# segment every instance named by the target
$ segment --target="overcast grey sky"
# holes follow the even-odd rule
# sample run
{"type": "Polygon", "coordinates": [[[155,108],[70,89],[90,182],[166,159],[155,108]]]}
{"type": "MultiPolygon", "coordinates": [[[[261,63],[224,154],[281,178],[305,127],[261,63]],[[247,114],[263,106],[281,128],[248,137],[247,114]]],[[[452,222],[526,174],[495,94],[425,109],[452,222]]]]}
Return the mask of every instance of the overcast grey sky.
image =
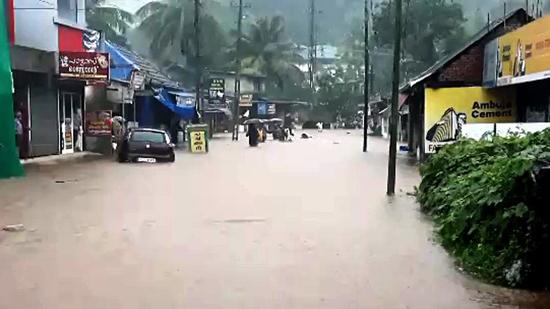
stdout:
{"type": "Polygon", "coordinates": [[[150,0],[107,0],[107,2],[106,3],[120,8],[132,13],[133,13],[143,5],[148,2],[150,2],[150,0]]]}

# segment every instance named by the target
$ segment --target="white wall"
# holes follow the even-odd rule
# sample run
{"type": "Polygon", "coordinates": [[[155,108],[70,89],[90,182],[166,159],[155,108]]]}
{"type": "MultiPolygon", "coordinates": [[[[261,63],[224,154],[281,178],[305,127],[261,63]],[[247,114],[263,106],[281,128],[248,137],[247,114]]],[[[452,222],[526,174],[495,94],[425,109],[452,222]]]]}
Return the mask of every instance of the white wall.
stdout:
{"type": "MultiPolygon", "coordinates": [[[[251,79],[241,76],[241,87],[240,92],[243,93],[251,93],[255,92],[254,85],[251,79]]],[[[234,93],[235,89],[235,78],[232,76],[226,76],[225,79],[225,89],[226,93],[234,93]]]]}
{"type": "Polygon", "coordinates": [[[58,47],[58,36],[57,27],[54,23],[54,19],[57,15],[57,4],[56,0],[14,0],[15,32],[15,44],[18,45],[46,51],[57,51],[58,47]]]}
{"type": "MultiPolygon", "coordinates": [[[[538,132],[550,127],[550,123],[496,123],[496,132],[498,136],[507,136],[511,134],[515,134],[530,133],[538,132]]],[[[494,133],[494,124],[467,124],[463,126],[462,133],[464,137],[470,138],[478,140],[482,138],[484,134],[493,135],[494,133]]]]}
{"type": "Polygon", "coordinates": [[[85,11],[86,13],[86,7],[85,0],[77,0],[78,6],[78,25],[85,27],[87,26],[85,11]]]}
{"type": "MultiPolygon", "coordinates": [[[[59,18],[57,8],[57,0],[14,0],[15,32],[15,44],[18,45],[46,51],[58,51],[58,30],[57,26],[54,22],[54,20],[64,21],[59,18]]],[[[73,0],[77,1],[78,13],[78,26],[86,27],[85,10],[85,0],[73,0]]],[[[76,24],[73,20],[67,24],[76,24]]]]}

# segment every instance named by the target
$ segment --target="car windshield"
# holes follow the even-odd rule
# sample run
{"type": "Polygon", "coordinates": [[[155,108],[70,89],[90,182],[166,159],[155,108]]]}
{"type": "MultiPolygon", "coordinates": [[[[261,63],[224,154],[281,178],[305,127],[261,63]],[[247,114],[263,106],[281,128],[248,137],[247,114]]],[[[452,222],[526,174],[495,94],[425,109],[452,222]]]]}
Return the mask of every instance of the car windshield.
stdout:
{"type": "Polygon", "coordinates": [[[145,142],[160,143],[164,143],[165,141],[165,134],[159,132],[145,131],[136,131],[131,134],[131,141],[138,142],[145,142]]]}

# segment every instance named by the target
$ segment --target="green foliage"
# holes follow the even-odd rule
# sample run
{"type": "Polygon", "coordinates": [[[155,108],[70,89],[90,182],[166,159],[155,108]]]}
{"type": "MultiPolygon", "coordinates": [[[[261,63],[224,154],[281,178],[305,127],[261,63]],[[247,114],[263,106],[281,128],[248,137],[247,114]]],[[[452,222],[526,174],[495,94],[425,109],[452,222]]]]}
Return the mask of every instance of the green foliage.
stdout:
{"type": "Polygon", "coordinates": [[[353,70],[349,70],[339,65],[335,71],[327,71],[320,75],[317,81],[319,89],[318,94],[319,104],[314,107],[316,113],[321,114],[329,115],[332,121],[336,120],[337,115],[347,119],[355,117],[358,109],[357,106],[358,101],[362,101],[362,91],[363,79],[361,72],[353,70]]]}
{"type": "MultiPolygon", "coordinates": [[[[143,32],[151,41],[150,47],[151,55],[160,62],[175,63],[184,63],[181,57],[182,53],[191,65],[196,61],[194,41],[194,2],[189,0],[166,0],[162,1],[153,1],[146,4],[136,12],[139,22],[138,30],[143,32]]],[[[225,61],[225,52],[227,48],[227,34],[221,27],[217,20],[209,14],[210,1],[201,5],[200,27],[201,31],[200,41],[201,51],[201,65],[215,69],[223,65],[225,61]]]]}
{"type": "Polygon", "coordinates": [[[250,71],[266,75],[269,83],[268,87],[274,85],[282,89],[286,84],[300,84],[304,77],[302,73],[294,64],[302,60],[293,44],[285,38],[285,25],[284,20],[281,16],[276,16],[271,18],[261,18],[251,25],[249,31],[243,34],[241,49],[242,64],[244,68],[250,71]]]}
{"type": "Polygon", "coordinates": [[[119,8],[104,5],[105,0],[87,0],[86,5],[86,19],[90,28],[103,32],[108,40],[124,46],[127,44],[126,34],[130,28],[134,20],[133,14],[119,8]]]}
{"type": "MultiPolygon", "coordinates": [[[[404,5],[403,22],[403,45],[406,54],[413,58],[408,64],[410,73],[418,73],[435,63],[441,56],[453,51],[466,42],[464,27],[465,20],[461,4],[448,0],[410,0],[404,5]]],[[[373,17],[373,27],[375,32],[376,44],[381,47],[392,45],[394,40],[394,1],[385,0],[377,5],[377,10],[373,17]]]]}
{"type": "MultiPolygon", "coordinates": [[[[351,21],[355,18],[362,18],[364,0],[315,0],[317,25],[317,39],[320,44],[330,44],[334,45],[338,44],[341,40],[349,31],[351,27],[351,21]]],[[[251,8],[246,9],[246,13],[253,18],[277,15],[284,16],[286,21],[289,36],[292,41],[298,44],[309,45],[309,24],[310,0],[278,0],[276,1],[248,1],[252,4],[251,8]]],[[[232,3],[228,0],[225,0],[226,3],[232,3]]]]}
{"type": "Polygon", "coordinates": [[[541,167],[550,165],[550,129],[539,133],[503,138],[497,137],[480,141],[464,140],[445,147],[431,157],[421,168],[422,181],[417,195],[423,210],[432,216],[437,226],[437,232],[442,245],[452,253],[466,270],[488,281],[514,287],[550,288],[550,254],[547,248],[550,243],[550,213],[549,204],[550,194],[547,187],[550,181],[541,177],[539,171],[541,167]]]}

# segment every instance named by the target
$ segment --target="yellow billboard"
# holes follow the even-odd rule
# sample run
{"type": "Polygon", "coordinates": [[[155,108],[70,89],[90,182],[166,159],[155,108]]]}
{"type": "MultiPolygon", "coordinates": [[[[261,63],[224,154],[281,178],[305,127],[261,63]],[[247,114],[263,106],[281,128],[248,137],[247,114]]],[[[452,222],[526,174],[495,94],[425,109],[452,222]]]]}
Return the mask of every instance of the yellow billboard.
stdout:
{"type": "Polygon", "coordinates": [[[497,86],[501,86],[521,83],[548,78],[550,77],[550,15],[530,23],[497,39],[498,45],[497,66],[497,86]]]}
{"type": "Polygon", "coordinates": [[[516,122],[516,94],[515,90],[510,88],[500,89],[485,89],[481,87],[465,87],[461,88],[440,88],[438,89],[426,88],[425,93],[425,112],[424,119],[425,141],[425,153],[434,153],[439,148],[446,144],[454,142],[462,136],[462,127],[467,124],[474,123],[497,123],[516,122]]]}

